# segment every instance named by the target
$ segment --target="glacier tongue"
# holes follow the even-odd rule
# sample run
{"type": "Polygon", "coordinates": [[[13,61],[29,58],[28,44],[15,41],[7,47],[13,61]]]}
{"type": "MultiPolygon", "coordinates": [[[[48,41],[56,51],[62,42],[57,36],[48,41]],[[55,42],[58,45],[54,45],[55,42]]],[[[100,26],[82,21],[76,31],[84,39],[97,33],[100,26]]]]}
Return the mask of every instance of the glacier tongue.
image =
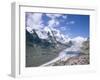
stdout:
{"type": "Polygon", "coordinates": [[[59,57],[63,58],[67,56],[71,56],[69,57],[73,56],[77,56],[81,49],[82,45],[83,42],[87,40],[86,38],[81,37],[78,37],[74,38],[70,41],[73,41],[73,45],[71,47],[67,48],[60,53],[59,52],[59,57]],[[69,55],[69,53],[70,53],[70,54],[69,55]]]}

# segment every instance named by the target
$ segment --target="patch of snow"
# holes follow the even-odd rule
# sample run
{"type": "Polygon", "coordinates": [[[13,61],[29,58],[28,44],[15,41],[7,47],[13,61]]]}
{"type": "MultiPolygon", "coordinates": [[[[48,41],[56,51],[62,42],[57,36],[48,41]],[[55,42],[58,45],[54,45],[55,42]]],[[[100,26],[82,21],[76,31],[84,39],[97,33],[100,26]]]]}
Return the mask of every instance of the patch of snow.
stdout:
{"type": "Polygon", "coordinates": [[[33,29],[30,27],[26,27],[26,29],[29,33],[33,33],[33,29]]]}
{"type": "Polygon", "coordinates": [[[45,31],[41,30],[37,30],[36,33],[38,34],[39,38],[43,39],[47,39],[48,37],[47,33],[45,31]]]}

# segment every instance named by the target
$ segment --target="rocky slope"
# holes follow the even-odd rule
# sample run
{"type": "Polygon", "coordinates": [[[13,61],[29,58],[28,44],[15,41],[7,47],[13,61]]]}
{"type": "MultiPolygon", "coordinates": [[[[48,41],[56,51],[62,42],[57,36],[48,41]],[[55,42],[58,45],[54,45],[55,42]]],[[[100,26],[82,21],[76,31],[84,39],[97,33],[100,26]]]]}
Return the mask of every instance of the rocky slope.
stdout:
{"type": "MultiPolygon", "coordinates": [[[[60,60],[52,64],[52,66],[63,66],[67,65],[65,66],[72,65],[86,65],[90,63],[89,60],[89,55],[79,55],[81,56],[74,57],[70,57],[69,59],[62,61],[60,60]]],[[[50,66],[50,65],[49,64],[49,66],[50,66]]]]}

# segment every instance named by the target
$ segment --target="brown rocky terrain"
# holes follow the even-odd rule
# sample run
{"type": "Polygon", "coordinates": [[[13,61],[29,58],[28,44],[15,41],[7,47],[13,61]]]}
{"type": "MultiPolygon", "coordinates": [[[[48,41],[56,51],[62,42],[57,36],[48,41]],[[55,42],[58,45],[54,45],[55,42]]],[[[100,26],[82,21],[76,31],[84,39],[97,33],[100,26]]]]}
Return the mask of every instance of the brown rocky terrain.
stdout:
{"type": "Polygon", "coordinates": [[[90,63],[89,59],[89,55],[79,55],[81,56],[73,57],[72,57],[64,61],[58,60],[60,61],[58,61],[51,65],[56,66],[58,65],[58,66],[71,65],[86,65],[90,63]]]}

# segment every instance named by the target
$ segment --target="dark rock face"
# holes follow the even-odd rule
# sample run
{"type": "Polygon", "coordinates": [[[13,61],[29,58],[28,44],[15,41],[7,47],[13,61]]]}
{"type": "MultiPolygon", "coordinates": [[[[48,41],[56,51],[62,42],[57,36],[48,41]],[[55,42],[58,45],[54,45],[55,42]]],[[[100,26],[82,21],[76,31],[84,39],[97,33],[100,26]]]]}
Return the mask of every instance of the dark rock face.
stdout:
{"type": "Polygon", "coordinates": [[[29,33],[26,29],[26,67],[33,67],[41,65],[53,59],[58,56],[59,52],[64,49],[66,48],[66,46],[59,44],[60,47],[56,47],[56,45],[57,45],[51,35],[49,38],[50,39],[43,39],[39,38],[37,32],[36,34],[35,30],[33,34],[29,33]]]}
{"type": "Polygon", "coordinates": [[[35,45],[40,46],[43,48],[54,47],[54,45],[52,44],[54,44],[52,40],[52,42],[48,42],[51,40],[41,39],[40,39],[35,31],[33,32],[35,33],[31,34],[26,30],[26,45],[30,45],[31,46],[35,44],[35,45]]]}
{"type": "Polygon", "coordinates": [[[33,34],[30,34],[26,29],[26,43],[29,44],[27,43],[35,44],[39,44],[41,41],[36,32],[35,33],[35,30],[33,34]]]}

